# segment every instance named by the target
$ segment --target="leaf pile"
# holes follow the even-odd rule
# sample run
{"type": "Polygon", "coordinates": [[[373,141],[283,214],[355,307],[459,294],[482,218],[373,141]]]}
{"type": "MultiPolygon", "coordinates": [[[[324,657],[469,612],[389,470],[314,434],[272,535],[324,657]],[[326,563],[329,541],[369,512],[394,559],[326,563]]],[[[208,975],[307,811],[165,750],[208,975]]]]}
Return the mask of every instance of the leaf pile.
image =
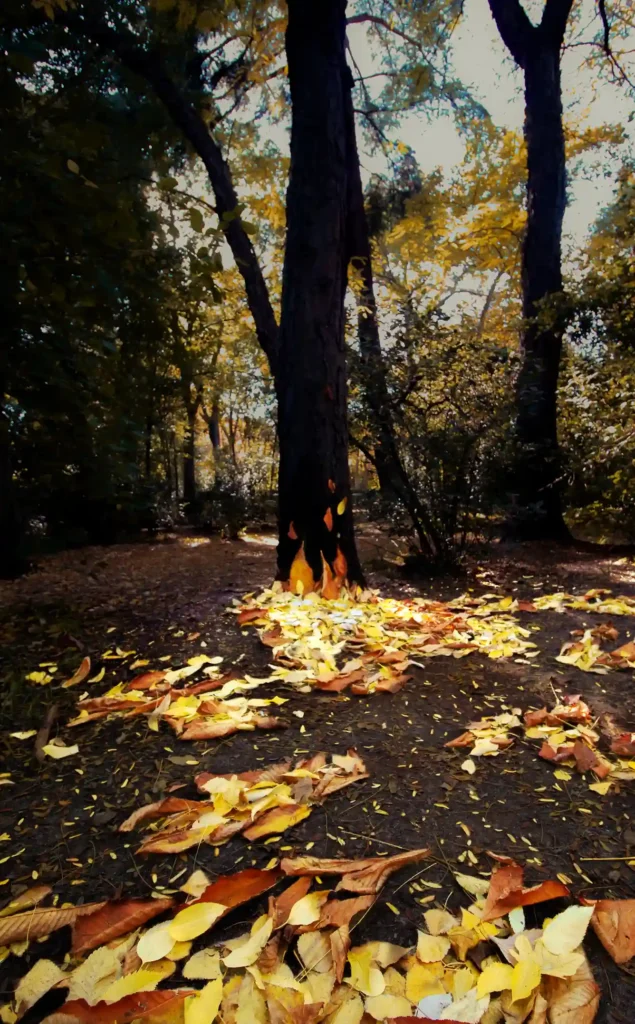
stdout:
{"type": "Polygon", "coordinates": [[[270,681],[266,679],[219,677],[217,664],[223,659],[197,655],[189,660],[185,667],[168,671],[148,671],[126,683],[118,683],[100,697],[82,696],[77,705],[79,715],[68,723],[72,728],[114,714],[129,718],[138,715],[148,715],[150,728],[158,731],[160,720],[168,723],[179,738],[185,740],[207,740],[226,736],[241,730],[272,729],[282,727],[280,719],[262,710],[271,705],[280,705],[286,702],[284,698],[248,698],[242,694],[270,681]],[[209,677],[204,681],[187,685],[177,685],[201,670],[209,677]],[[214,697],[207,696],[214,691],[214,697]]]}
{"type": "Polygon", "coordinates": [[[260,770],[234,775],[199,774],[195,781],[200,792],[207,794],[208,800],[189,800],[171,796],[136,810],[120,827],[121,832],[130,831],[143,821],[158,821],[152,833],[136,851],[141,854],[169,854],[181,852],[201,843],[217,846],[225,843],[234,835],[240,833],[250,841],[281,833],[308,817],[314,805],[320,804],[331,794],[369,776],[365,764],[356,751],[351,749],[346,755],[331,755],[329,762],[324,752],[296,763],[284,762],[260,770]]]}
{"type": "Polygon", "coordinates": [[[252,625],[258,628],[261,641],[272,649],[275,663],[274,676],[307,692],[313,688],[338,692],[349,689],[354,694],[364,695],[376,692],[398,692],[408,679],[405,670],[415,657],[451,656],[457,659],[478,651],[493,659],[537,655],[536,645],[526,638],[531,634],[509,615],[488,615],[487,621],[449,603],[418,598],[403,600],[381,597],[374,591],[342,591],[337,599],[329,600],[314,592],[299,597],[275,582],[271,589],[235,602],[234,610],[239,626],[252,625]]]}
{"type": "Polygon", "coordinates": [[[560,592],[550,595],[543,595],[530,600],[521,600],[507,596],[502,597],[491,593],[475,597],[464,595],[449,603],[452,608],[472,608],[474,615],[485,617],[502,612],[506,613],[525,612],[555,611],[561,613],[568,609],[595,613],[621,616],[626,615],[635,615],[635,598],[623,595],[612,596],[612,590],[602,589],[592,589],[578,596],[560,592]]]}
{"type": "MultiPolygon", "coordinates": [[[[17,913],[0,922],[1,941],[14,941],[42,912],[60,916],[46,923],[51,930],[72,924],[72,947],[62,966],[41,958],[17,984],[12,1002],[0,1009],[2,1022],[13,1024],[30,1009],[51,1024],[125,1024],[133,1020],[162,1020],[180,1024],[315,1024],[359,1024],[363,1021],[430,1020],[484,1024],[502,1020],[535,1024],[593,1024],[601,998],[582,945],[590,923],[614,960],[624,964],[635,952],[633,938],[634,900],[573,903],[535,928],[525,928],[524,907],[570,896],[566,886],[554,880],[526,888],[521,865],[501,856],[490,879],[456,876],[474,901],[457,915],[440,906],[428,909],[408,948],[379,940],[353,946],[351,937],[362,915],[367,915],[391,872],[427,857],[427,849],[354,861],[303,857],[282,861],[278,870],[249,869],[209,882],[199,870],[182,888],[194,897],[177,907],[172,900],[123,900],[85,906],[17,913]],[[268,909],[237,934],[209,935],[229,912],[272,889],[285,875],[296,877],[292,884],[268,899],[268,909]],[[61,990],[63,1004],[47,1018],[46,997],[52,989],[61,990]],[[339,876],[337,891],[313,887],[312,877],[339,876]]],[[[37,926],[29,937],[43,934],[37,926]]]]}

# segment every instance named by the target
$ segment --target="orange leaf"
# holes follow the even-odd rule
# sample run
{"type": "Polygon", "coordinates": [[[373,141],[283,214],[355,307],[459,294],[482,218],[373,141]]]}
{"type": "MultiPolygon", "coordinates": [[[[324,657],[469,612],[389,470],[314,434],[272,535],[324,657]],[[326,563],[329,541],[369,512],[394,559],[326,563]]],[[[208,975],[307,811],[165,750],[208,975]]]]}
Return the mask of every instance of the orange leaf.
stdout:
{"type": "Polygon", "coordinates": [[[347,963],[347,957],[350,946],[350,934],[348,924],[343,924],[330,934],[331,951],[337,982],[341,983],[347,963]]]}
{"type": "Polygon", "coordinates": [[[547,976],[543,979],[545,996],[548,1003],[550,1024],[592,1024],[596,1016],[600,1000],[600,990],[594,979],[590,966],[586,960],[572,977],[560,978],[547,976]]]}
{"type": "Polygon", "coordinates": [[[105,906],[105,902],[97,902],[81,906],[64,908],[37,908],[0,920],[0,945],[5,945],[25,939],[34,939],[51,933],[67,925],[72,925],[78,917],[93,914],[105,906]]]}
{"type": "Polygon", "coordinates": [[[330,900],[323,905],[318,923],[313,927],[319,930],[332,927],[339,928],[350,923],[351,919],[358,913],[365,912],[375,903],[375,895],[367,895],[341,900],[330,900]]]}
{"type": "Polygon", "coordinates": [[[244,831],[244,837],[250,841],[268,835],[283,832],[288,828],[292,827],[310,815],[312,809],[305,805],[292,804],[272,808],[261,816],[254,825],[244,831]]]}
{"type": "Polygon", "coordinates": [[[149,819],[162,817],[166,815],[189,810],[201,810],[201,802],[174,797],[169,797],[151,804],[145,805],[132,813],[119,827],[118,832],[128,832],[133,830],[139,822],[149,819]]]}
{"type": "Polygon", "coordinates": [[[273,918],[274,924],[274,930],[280,928],[286,923],[292,908],[295,904],[308,893],[312,883],[311,879],[307,877],[301,877],[276,898],[271,897],[270,901],[269,916],[273,918]]]}
{"type": "Polygon", "coordinates": [[[73,929],[73,938],[72,951],[74,955],[81,955],[99,946],[107,943],[138,928],[159,914],[173,907],[173,900],[168,898],[154,900],[142,901],[132,899],[121,901],[109,901],[93,914],[78,918],[73,929]]]}
{"type": "Polygon", "coordinates": [[[321,589],[321,595],[328,600],[335,600],[339,598],[340,594],[340,582],[334,578],[333,573],[324,558],[322,558],[323,564],[323,571],[321,589]]]}
{"type": "Polygon", "coordinates": [[[237,871],[235,875],[222,875],[209,885],[201,897],[196,903],[220,903],[229,910],[233,907],[237,907],[272,888],[280,877],[280,871],[263,871],[259,868],[245,868],[245,871],[237,871]]]}
{"type": "Polygon", "coordinates": [[[240,612],[238,616],[238,625],[240,626],[261,618],[265,617],[266,613],[263,609],[255,608],[251,608],[249,609],[245,609],[240,612]]]}
{"type": "Polygon", "coordinates": [[[329,507],[326,512],[323,518],[326,526],[329,531],[333,531],[333,516],[331,508],[329,507]]]}
{"type": "Polygon", "coordinates": [[[84,681],[91,671],[91,659],[87,655],[82,661],[79,667],[71,677],[62,684],[63,688],[68,688],[84,681]]]}
{"type": "Polygon", "coordinates": [[[289,539],[293,540],[297,540],[298,536],[295,529],[293,521],[291,521],[287,535],[289,539]]]}
{"type": "Polygon", "coordinates": [[[523,888],[523,868],[510,858],[493,872],[482,916],[483,921],[493,920],[518,907],[523,907],[570,895],[568,888],[559,881],[549,880],[529,888],[523,888]]]}
{"type": "Polygon", "coordinates": [[[635,956],[635,899],[625,900],[608,900],[604,899],[596,901],[594,914],[591,920],[591,924],[598,937],[617,964],[625,963],[635,956]]]}
{"type": "Polygon", "coordinates": [[[304,551],[304,545],[302,544],[292,564],[290,572],[289,583],[292,593],[299,593],[306,594],[314,589],[315,583],[312,570],[306,559],[304,551]]]}
{"type": "Polygon", "coordinates": [[[345,580],[347,573],[347,560],[338,545],[336,558],[333,563],[333,567],[335,574],[345,580]]]}
{"type": "Polygon", "coordinates": [[[134,1020],[150,1017],[157,1020],[164,1018],[174,1021],[179,1019],[178,1009],[187,996],[196,994],[194,989],[181,989],[180,990],[146,991],[127,996],[115,1003],[109,1004],[102,1002],[90,1007],[84,999],[73,1000],[64,1004],[57,1012],[72,1021],[78,1021],[82,1024],[129,1024],[134,1020]]]}
{"type": "Polygon", "coordinates": [[[143,690],[152,689],[165,678],[166,671],[157,670],[144,673],[136,677],[126,684],[126,690],[143,690]]]}

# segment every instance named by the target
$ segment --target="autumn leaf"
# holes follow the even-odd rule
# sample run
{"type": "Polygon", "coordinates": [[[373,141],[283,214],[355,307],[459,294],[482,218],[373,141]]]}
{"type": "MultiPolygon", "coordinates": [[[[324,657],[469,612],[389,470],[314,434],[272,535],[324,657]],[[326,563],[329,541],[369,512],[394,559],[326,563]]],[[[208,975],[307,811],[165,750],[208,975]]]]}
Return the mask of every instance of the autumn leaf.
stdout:
{"type": "Polygon", "coordinates": [[[21,894],[12,899],[0,912],[0,918],[6,917],[20,912],[36,906],[53,891],[51,887],[46,885],[40,885],[29,888],[21,894]]]}
{"type": "Polygon", "coordinates": [[[73,935],[72,950],[74,955],[80,956],[97,947],[105,944],[140,927],[148,921],[171,908],[174,900],[167,898],[155,900],[134,900],[110,901],[101,905],[94,913],[78,917],[73,926],[73,935]]]}
{"type": "Polygon", "coordinates": [[[635,956],[635,899],[625,900],[611,900],[603,899],[592,903],[593,915],[591,919],[591,924],[596,934],[615,962],[619,964],[626,963],[635,956]]]}
{"type": "Polygon", "coordinates": [[[323,519],[327,529],[330,533],[333,529],[334,524],[333,519],[333,515],[330,506],[325,513],[323,519]]]}
{"type": "Polygon", "coordinates": [[[53,932],[67,925],[73,925],[77,919],[85,915],[93,914],[105,906],[105,902],[85,904],[81,906],[62,908],[36,908],[25,913],[17,914],[0,921],[0,945],[7,945],[25,939],[35,939],[53,932]]]}
{"type": "Polygon", "coordinates": [[[278,870],[264,870],[253,868],[249,868],[231,875],[221,876],[207,888],[200,898],[200,902],[209,902],[222,904],[229,909],[236,907],[261,894],[274,886],[281,876],[278,870]]]}
{"type": "Polygon", "coordinates": [[[314,589],[315,583],[312,570],[306,559],[304,551],[304,545],[302,544],[293,561],[290,572],[289,581],[289,586],[292,593],[302,595],[308,593],[314,589]]]}
{"type": "Polygon", "coordinates": [[[243,835],[250,841],[269,835],[279,833],[297,824],[309,816],[312,809],[306,805],[289,804],[291,805],[275,807],[263,814],[254,825],[244,830],[243,835]]]}
{"type": "Polygon", "coordinates": [[[171,1014],[176,1021],[185,998],[193,994],[191,989],[180,989],[139,993],[128,996],[118,1002],[111,1004],[103,1002],[91,1006],[83,1000],[75,1000],[67,1002],[60,1007],[58,1013],[71,1021],[78,1021],[82,1024],[130,1024],[134,1021],[149,1018],[169,1020],[171,1014]]]}
{"type": "Polygon", "coordinates": [[[68,688],[82,683],[90,673],[91,669],[91,657],[85,656],[76,671],[71,677],[62,683],[62,688],[68,688]]]}
{"type": "Polygon", "coordinates": [[[573,977],[564,979],[548,977],[544,979],[544,993],[548,1003],[550,1024],[592,1024],[596,1016],[600,1000],[600,990],[593,977],[591,969],[586,959],[573,977]]]}
{"type": "Polygon", "coordinates": [[[419,862],[430,854],[430,850],[426,848],[410,851],[386,858],[379,857],[357,860],[324,859],[307,856],[295,858],[284,858],[281,862],[281,870],[288,875],[309,875],[338,874],[343,876],[336,888],[366,894],[373,894],[379,892],[390,874],[406,865],[419,862]]]}
{"type": "Polygon", "coordinates": [[[182,942],[196,938],[211,928],[214,923],[227,912],[228,908],[221,904],[208,901],[203,903],[198,902],[183,909],[172,920],[170,926],[170,934],[175,941],[182,942]]]}

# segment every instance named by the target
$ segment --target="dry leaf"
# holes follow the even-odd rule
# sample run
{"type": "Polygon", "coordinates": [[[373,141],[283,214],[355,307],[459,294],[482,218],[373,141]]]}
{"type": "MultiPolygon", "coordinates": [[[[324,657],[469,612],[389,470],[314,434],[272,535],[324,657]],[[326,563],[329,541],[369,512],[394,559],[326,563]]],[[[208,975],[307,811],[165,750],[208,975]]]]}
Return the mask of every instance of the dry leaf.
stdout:
{"type": "Polygon", "coordinates": [[[593,905],[593,915],[591,919],[591,924],[598,937],[615,962],[619,964],[626,963],[635,956],[635,899],[628,900],[598,900],[593,905]]]}

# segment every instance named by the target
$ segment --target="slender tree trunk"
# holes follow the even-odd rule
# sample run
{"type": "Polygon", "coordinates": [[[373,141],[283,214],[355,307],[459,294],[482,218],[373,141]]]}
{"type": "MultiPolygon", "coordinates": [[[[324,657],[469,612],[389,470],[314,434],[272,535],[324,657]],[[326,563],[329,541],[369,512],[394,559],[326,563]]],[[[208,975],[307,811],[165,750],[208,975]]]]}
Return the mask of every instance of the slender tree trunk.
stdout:
{"type": "Polygon", "coordinates": [[[408,511],[423,552],[433,555],[438,554],[443,546],[442,540],[433,526],[413,487],[401,460],[394,427],[379,332],[372,266],[372,256],[364,200],[355,130],[354,112],[350,87],[346,96],[346,118],[348,185],[347,254],[361,279],[361,288],[357,296],[358,316],[358,336],[362,367],[362,386],[366,403],[370,411],[376,434],[372,461],[376,469],[381,491],[395,496],[408,511]]]}
{"type": "MultiPolygon", "coordinates": [[[[13,475],[9,421],[1,402],[0,405],[0,578],[9,579],[16,577],[27,567],[23,549],[23,537],[15,490],[13,475]]],[[[4,394],[4,389],[0,388],[0,393],[4,394]]]]}
{"type": "Polygon", "coordinates": [[[345,64],[345,0],[288,0],[289,17],[286,44],[292,104],[291,162],[287,202],[287,232],[284,267],[277,386],[279,406],[278,430],[280,447],[278,576],[288,580],[291,564],[302,542],[315,579],[322,573],[322,555],[332,566],[339,548],[347,561],[349,581],[361,581],[362,575],[355,544],[348,458],[347,383],[344,336],[344,303],[347,268],[347,178],[346,109],[348,86],[345,64]],[[329,513],[333,518],[333,529],[328,529],[329,513]]]}
{"type": "Polygon", "coordinates": [[[213,403],[211,415],[209,416],[208,423],[208,430],[210,441],[215,452],[221,447],[220,428],[220,413],[219,404],[216,399],[213,403]]]}
{"type": "Polygon", "coordinates": [[[148,413],[146,420],[144,446],[144,469],[146,481],[150,482],[152,473],[152,439],[154,424],[152,415],[148,413]]]}
{"type": "Polygon", "coordinates": [[[196,484],[196,451],[195,436],[197,407],[188,406],[187,415],[188,424],[183,449],[183,499],[190,508],[196,500],[197,489],[196,484]]]}
{"type": "Polygon", "coordinates": [[[521,365],[517,380],[516,450],[514,471],[515,515],[510,527],[518,537],[567,540],[571,537],[562,517],[561,492],[561,463],[557,432],[557,388],[564,326],[552,304],[562,292],[561,251],[562,222],[566,205],[566,170],[561,95],[560,52],[573,0],[546,0],[540,25],[533,26],[518,0],[488,0],[501,36],[525,75],[525,138],[527,149],[527,222],[522,251],[522,281],[524,326],[521,344],[521,365]]]}

